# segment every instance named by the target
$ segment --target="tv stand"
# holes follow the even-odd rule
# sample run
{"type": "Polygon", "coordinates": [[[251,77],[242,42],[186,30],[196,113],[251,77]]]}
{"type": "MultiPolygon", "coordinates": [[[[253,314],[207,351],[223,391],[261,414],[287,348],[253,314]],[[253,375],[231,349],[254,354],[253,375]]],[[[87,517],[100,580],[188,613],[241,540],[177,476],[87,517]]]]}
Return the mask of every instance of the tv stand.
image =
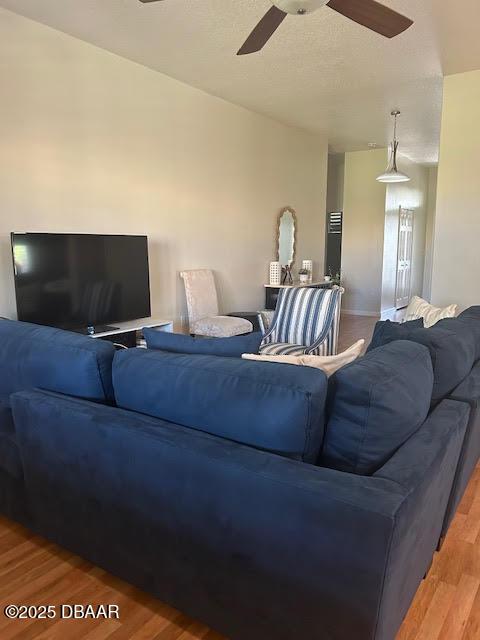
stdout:
{"type": "Polygon", "coordinates": [[[106,333],[116,331],[120,328],[108,325],[96,325],[94,326],[89,326],[85,328],[78,329],[77,332],[91,336],[95,336],[98,334],[106,333]]]}
{"type": "Polygon", "coordinates": [[[155,319],[150,317],[132,321],[120,323],[115,327],[105,327],[96,326],[94,334],[86,333],[93,339],[103,339],[114,343],[114,344],[129,348],[136,347],[145,347],[145,342],[141,330],[145,327],[153,328],[159,331],[169,332],[173,332],[173,322],[167,320],[155,319]]]}

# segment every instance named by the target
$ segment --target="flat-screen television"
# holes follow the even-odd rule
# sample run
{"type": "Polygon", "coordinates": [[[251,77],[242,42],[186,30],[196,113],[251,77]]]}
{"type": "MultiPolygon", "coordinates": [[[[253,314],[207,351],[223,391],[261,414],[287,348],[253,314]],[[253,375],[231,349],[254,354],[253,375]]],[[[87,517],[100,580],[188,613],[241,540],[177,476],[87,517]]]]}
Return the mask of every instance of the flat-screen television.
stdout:
{"type": "Polygon", "coordinates": [[[11,233],[18,320],[93,333],[93,326],[97,332],[108,323],[120,322],[148,317],[151,313],[149,279],[148,244],[146,236],[73,234],[48,233],[11,233]]]}

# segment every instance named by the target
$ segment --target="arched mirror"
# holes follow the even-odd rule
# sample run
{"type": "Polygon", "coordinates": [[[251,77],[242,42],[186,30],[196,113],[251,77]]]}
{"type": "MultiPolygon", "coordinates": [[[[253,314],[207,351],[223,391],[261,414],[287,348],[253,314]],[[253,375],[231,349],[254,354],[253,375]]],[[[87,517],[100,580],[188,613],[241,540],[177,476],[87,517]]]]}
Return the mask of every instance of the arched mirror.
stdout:
{"type": "Polygon", "coordinates": [[[292,266],[295,258],[296,230],[296,215],[294,210],[288,207],[281,210],[278,221],[277,259],[282,266],[292,266]]]}

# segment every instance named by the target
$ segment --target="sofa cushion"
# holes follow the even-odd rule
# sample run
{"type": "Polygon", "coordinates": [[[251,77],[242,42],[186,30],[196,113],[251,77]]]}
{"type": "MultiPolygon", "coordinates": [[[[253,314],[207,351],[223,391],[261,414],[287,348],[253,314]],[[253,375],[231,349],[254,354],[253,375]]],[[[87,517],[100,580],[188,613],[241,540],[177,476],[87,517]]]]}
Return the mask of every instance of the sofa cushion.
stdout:
{"type": "Polygon", "coordinates": [[[447,328],[452,328],[457,331],[470,331],[474,337],[475,343],[475,361],[480,360],[480,306],[475,306],[469,308],[464,311],[456,318],[441,321],[438,326],[444,326],[447,328]]]}
{"type": "Polygon", "coordinates": [[[113,400],[113,389],[111,379],[111,367],[115,350],[112,343],[53,328],[15,321],[1,319],[0,324],[0,399],[7,400],[12,393],[36,387],[97,401],[113,400]]]}
{"type": "Polygon", "coordinates": [[[157,349],[171,352],[187,354],[196,354],[231,357],[240,357],[245,353],[258,353],[262,337],[261,331],[244,335],[224,338],[205,338],[193,337],[189,335],[164,332],[149,328],[144,328],[143,332],[147,345],[148,349],[157,349]]]}
{"type": "Polygon", "coordinates": [[[7,472],[11,476],[17,479],[23,477],[23,470],[19,450],[15,440],[14,436],[10,436],[0,433],[0,468],[7,472]]]}
{"type": "Polygon", "coordinates": [[[190,323],[190,331],[200,336],[217,337],[231,337],[252,332],[253,328],[253,324],[248,320],[240,317],[224,316],[215,315],[202,318],[190,323]]]}
{"type": "MultiPolygon", "coordinates": [[[[434,375],[434,382],[432,396],[432,407],[448,396],[451,391],[463,381],[470,371],[475,361],[475,340],[471,332],[441,328],[439,323],[432,328],[414,329],[406,331],[403,339],[422,344],[428,348],[432,360],[434,375]]],[[[383,345],[387,344],[394,339],[390,336],[386,335],[378,341],[383,345]]]]}
{"type": "Polygon", "coordinates": [[[342,368],[330,378],[327,406],[327,425],[322,453],[319,461],[321,465],[352,473],[363,475],[372,474],[382,466],[393,454],[423,423],[429,412],[433,381],[432,364],[427,347],[406,341],[396,341],[373,350],[362,358],[342,368]]]}
{"type": "Polygon", "coordinates": [[[469,318],[476,319],[480,321],[480,306],[476,305],[478,306],[472,306],[466,309],[459,314],[458,318],[469,318]]]}
{"type": "Polygon", "coordinates": [[[11,435],[14,433],[14,428],[12,414],[11,409],[8,402],[4,398],[4,400],[0,399],[0,434],[11,435]]]}
{"type": "Polygon", "coordinates": [[[393,340],[397,340],[408,339],[408,333],[413,329],[424,328],[424,323],[423,318],[419,318],[411,321],[401,323],[393,322],[389,320],[383,321],[379,321],[376,323],[372,339],[367,349],[367,352],[377,347],[387,343],[393,340]]]}
{"type": "Polygon", "coordinates": [[[118,406],[206,432],[258,448],[309,462],[316,461],[322,442],[324,429],[324,408],[327,385],[326,374],[317,370],[277,364],[252,362],[240,359],[198,355],[194,356],[147,350],[130,350],[116,353],[113,368],[113,379],[116,399],[118,406]]]}

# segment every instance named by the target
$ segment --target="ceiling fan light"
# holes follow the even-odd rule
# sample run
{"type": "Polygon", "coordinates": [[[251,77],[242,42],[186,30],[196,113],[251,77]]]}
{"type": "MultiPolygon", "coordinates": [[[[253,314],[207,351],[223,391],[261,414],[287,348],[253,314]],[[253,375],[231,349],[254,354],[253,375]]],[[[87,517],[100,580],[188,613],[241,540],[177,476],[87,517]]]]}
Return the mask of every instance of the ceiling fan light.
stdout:
{"type": "Polygon", "coordinates": [[[327,4],[328,0],[271,0],[275,6],[286,13],[297,15],[304,15],[308,13],[311,13],[316,10],[327,4]]]}

